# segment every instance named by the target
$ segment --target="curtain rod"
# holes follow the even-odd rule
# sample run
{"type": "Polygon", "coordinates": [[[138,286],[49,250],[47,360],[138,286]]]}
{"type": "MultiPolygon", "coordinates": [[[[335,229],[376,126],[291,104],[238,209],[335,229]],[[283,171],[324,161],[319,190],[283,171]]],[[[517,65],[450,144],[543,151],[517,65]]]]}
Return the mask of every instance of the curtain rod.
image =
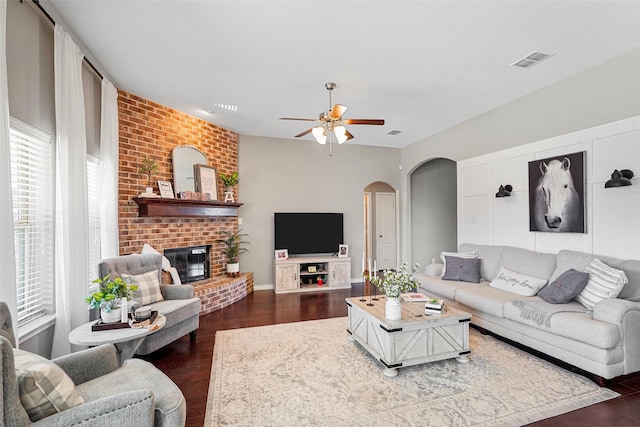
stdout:
{"type": "MultiPolygon", "coordinates": [[[[50,16],[50,15],[43,7],[40,3],[40,0],[32,0],[33,2],[46,17],[55,27],[56,24],[55,20],[50,16]]],[[[86,58],[86,55],[83,55],[83,60],[87,62],[87,63],[100,78],[102,79],[104,78],[101,72],[98,71],[96,67],[92,64],[90,60],[86,58]]],[[[22,3],[22,0],[19,1],[22,3]]]]}

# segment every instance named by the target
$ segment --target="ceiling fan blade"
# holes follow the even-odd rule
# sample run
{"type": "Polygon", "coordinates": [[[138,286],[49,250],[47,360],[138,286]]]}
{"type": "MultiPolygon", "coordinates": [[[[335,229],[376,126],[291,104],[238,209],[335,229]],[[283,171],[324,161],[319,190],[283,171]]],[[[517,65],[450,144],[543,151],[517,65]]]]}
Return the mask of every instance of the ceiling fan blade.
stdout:
{"type": "Polygon", "coordinates": [[[321,121],[317,119],[299,118],[292,118],[282,117],[284,118],[280,118],[280,120],[287,120],[304,121],[318,122],[321,121]]]}
{"type": "Polygon", "coordinates": [[[385,122],[384,119],[345,119],[342,121],[346,124],[353,125],[384,125],[385,122]]]}
{"type": "Polygon", "coordinates": [[[310,133],[311,132],[313,128],[311,128],[297,135],[295,135],[295,138],[301,137],[306,135],[310,133]]]}
{"type": "Polygon", "coordinates": [[[347,141],[354,138],[354,134],[353,136],[347,129],[345,133],[347,137],[347,141]]]}
{"type": "Polygon", "coordinates": [[[328,115],[333,119],[339,119],[344,113],[347,109],[349,107],[339,104],[335,104],[332,109],[329,113],[328,115]]]}

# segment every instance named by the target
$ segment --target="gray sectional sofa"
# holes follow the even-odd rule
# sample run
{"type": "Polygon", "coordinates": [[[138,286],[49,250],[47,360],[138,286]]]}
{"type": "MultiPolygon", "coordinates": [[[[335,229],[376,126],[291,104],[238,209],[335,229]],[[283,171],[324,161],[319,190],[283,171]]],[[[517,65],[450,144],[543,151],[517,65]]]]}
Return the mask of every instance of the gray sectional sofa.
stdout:
{"type": "Polygon", "coordinates": [[[540,253],[516,247],[462,244],[458,251],[476,251],[481,259],[480,272],[482,279],[480,283],[443,280],[440,276],[416,275],[422,284],[418,290],[428,295],[445,299],[448,303],[472,314],[472,323],[491,332],[541,352],[600,377],[608,379],[635,372],[640,371],[640,261],[619,259],[562,249],[558,254],[540,253]],[[528,297],[489,286],[502,267],[527,275],[548,279],[550,283],[569,268],[583,272],[595,257],[626,274],[628,281],[618,298],[601,300],[591,312],[574,300],[566,304],[549,304],[537,296],[528,297]],[[548,323],[540,323],[525,317],[518,306],[522,301],[549,309],[548,323]]]}

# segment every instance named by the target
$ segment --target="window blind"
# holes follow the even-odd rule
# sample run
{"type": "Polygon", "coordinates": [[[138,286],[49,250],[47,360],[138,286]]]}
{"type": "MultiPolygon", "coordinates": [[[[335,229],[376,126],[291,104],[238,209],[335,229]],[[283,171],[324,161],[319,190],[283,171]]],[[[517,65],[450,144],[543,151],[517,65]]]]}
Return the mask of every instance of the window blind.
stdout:
{"type": "Polygon", "coordinates": [[[54,305],[53,282],[53,261],[54,217],[53,208],[54,188],[52,143],[50,136],[12,118],[10,130],[10,143],[12,190],[17,284],[17,312],[18,326],[22,326],[46,313],[52,313],[54,305]]]}
{"type": "MultiPolygon", "coordinates": [[[[100,192],[99,159],[88,154],[87,163],[87,179],[89,227],[89,266],[88,270],[90,275],[91,280],[98,278],[98,264],[101,258],[101,244],[100,240],[101,236],[100,203],[100,192]]],[[[93,291],[93,287],[98,287],[93,285],[88,291],[93,291]]]]}

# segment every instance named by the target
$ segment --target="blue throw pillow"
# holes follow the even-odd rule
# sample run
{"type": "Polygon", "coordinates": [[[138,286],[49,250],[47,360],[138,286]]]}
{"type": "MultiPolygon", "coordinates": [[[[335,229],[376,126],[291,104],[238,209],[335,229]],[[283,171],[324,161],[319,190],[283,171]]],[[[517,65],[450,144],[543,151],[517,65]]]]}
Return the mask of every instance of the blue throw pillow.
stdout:
{"type": "Polygon", "coordinates": [[[451,280],[478,283],[480,282],[480,267],[481,259],[477,258],[462,258],[446,256],[445,257],[446,270],[442,279],[445,280],[451,280]]]}
{"type": "Polygon", "coordinates": [[[563,273],[553,282],[538,292],[538,295],[547,302],[554,304],[566,304],[572,300],[584,289],[588,282],[590,277],[589,273],[577,271],[573,269],[569,269],[563,273]]]}

